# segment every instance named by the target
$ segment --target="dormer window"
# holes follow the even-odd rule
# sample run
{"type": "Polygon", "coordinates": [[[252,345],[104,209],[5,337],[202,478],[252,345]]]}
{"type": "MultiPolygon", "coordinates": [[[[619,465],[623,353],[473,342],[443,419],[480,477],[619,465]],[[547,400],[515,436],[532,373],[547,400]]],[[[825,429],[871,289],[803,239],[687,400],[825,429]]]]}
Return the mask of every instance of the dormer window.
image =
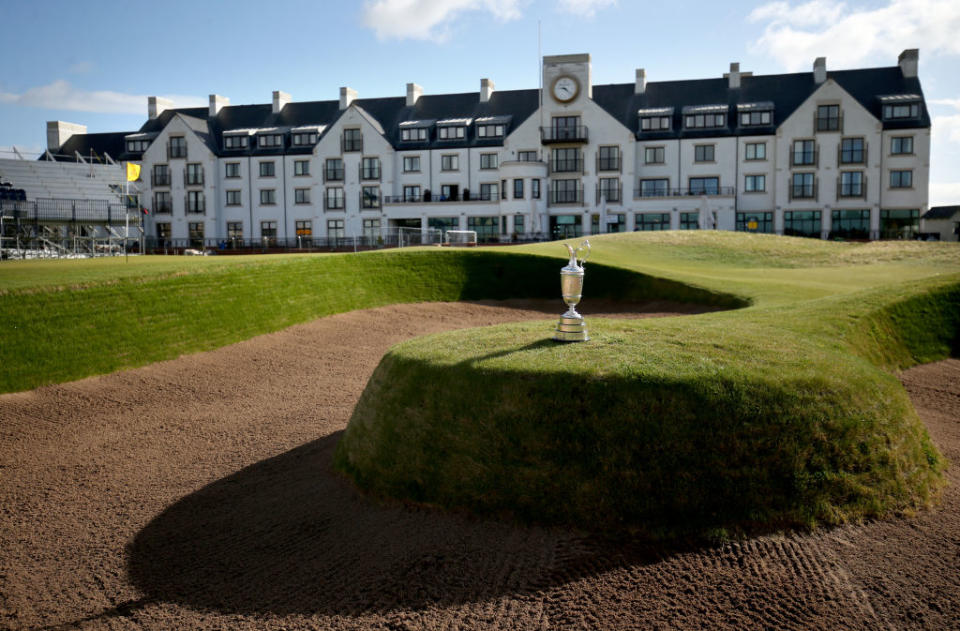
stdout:
{"type": "Polygon", "coordinates": [[[300,133],[292,133],[292,144],[295,146],[311,146],[317,143],[318,137],[318,133],[314,132],[304,132],[300,133]]]}
{"type": "Polygon", "coordinates": [[[684,128],[689,129],[714,128],[726,126],[726,113],[728,109],[726,105],[707,105],[703,106],[696,106],[686,107],[683,109],[684,119],[684,128]]]}
{"type": "Polygon", "coordinates": [[[909,103],[885,104],[883,108],[883,120],[910,119],[915,119],[920,117],[920,102],[911,102],[909,103]]]}
{"type": "Polygon", "coordinates": [[[673,107],[667,108],[654,108],[638,110],[638,116],[640,120],[640,132],[665,131],[672,130],[673,107]]]}
{"type": "Polygon", "coordinates": [[[417,128],[401,128],[401,141],[427,141],[428,129],[424,127],[417,128]]]}
{"type": "Polygon", "coordinates": [[[283,147],[283,134],[262,134],[258,136],[258,145],[260,148],[283,147]]]}
{"type": "Polygon", "coordinates": [[[127,140],[126,144],[126,148],[127,152],[134,153],[140,153],[145,152],[149,145],[149,140],[127,140]]]}
{"type": "Polygon", "coordinates": [[[504,125],[500,124],[482,124],[477,126],[477,136],[482,138],[485,137],[502,137],[504,134],[504,125]]]}
{"type": "Polygon", "coordinates": [[[466,134],[466,126],[447,126],[438,128],[438,138],[441,140],[455,140],[464,139],[466,134]]]}
{"type": "Polygon", "coordinates": [[[756,126],[768,126],[773,124],[773,103],[769,102],[764,102],[760,103],[746,103],[737,105],[738,115],[739,117],[738,122],[741,127],[756,126]]]}
{"type": "Polygon", "coordinates": [[[247,148],[249,139],[247,135],[224,135],[224,145],[225,149],[243,149],[247,148]]]}

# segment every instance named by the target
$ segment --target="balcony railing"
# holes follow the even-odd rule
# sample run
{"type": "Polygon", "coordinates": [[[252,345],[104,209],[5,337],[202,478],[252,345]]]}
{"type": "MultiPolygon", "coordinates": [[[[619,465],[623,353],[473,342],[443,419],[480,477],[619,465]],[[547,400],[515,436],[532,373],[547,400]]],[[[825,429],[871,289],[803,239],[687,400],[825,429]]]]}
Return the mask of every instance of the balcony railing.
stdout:
{"type": "Polygon", "coordinates": [[[575,158],[559,159],[551,159],[548,166],[548,173],[583,173],[584,161],[579,157],[575,158]]]}
{"type": "Polygon", "coordinates": [[[622,172],[622,161],[619,156],[613,157],[601,158],[598,156],[596,160],[596,171],[615,171],[622,172]]]}
{"type": "Polygon", "coordinates": [[[189,197],[185,197],[185,204],[186,212],[192,214],[205,214],[205,199],[199,199],[195,200],[191,203],[189,197]]]}
{"type": "Polygon", "coordinates": [[[204,183],[204,172],[202,171],[191,173],[188,171],[184,171],[184,186],[202,186],[204,183]]]}
{"type": "Polygon", "coordinates": [[[548,206],[567,204],[582,204],[584,200],[582,185],[578,184],[576,188],[562,188],[560,189],[550,188],[548,194],[548,206]]]}
{"type": "Polygon", "coordinates": [[[152,187],[167,186],[171,186],[171,177],[169,172],[159,174],[154,172],[151,176],[151,183],[152,187]]]}
{"type": "Polygon", "coordinates": [[[789,184],[789,201],[798,200],[816,200],[818,196],[818,182],[816,180],[811,184],[789,184]]]}
{"type": "Polygon", "coordinates": [[[818,166],[819,160],[819,152],[818,147],[810,151],[795,151],[791,152],[791,166],[818,166]]]}
{"type": "Polygon", "coordinates": [[[356,137],[341,136],[341,148],[342,152],[363,152],[363,141],[362,136],[358,138],[356,137]]]}
{"type": "Polygon", "coordinates": [[[815,111],[813,115],[814,125],[814,129],[818,132],[843,132],[843,115],[841,114],[835,117],[822,117],[817,115],[815,111]]]}
{"type": "Polygon", "coordinates": [[[562,126],[540,127],[541,138],[542,144],[559,143],[584,143],[588,142],[588,128],[585,126],[562,126]]]}
{"type": "Polygon", "coordinates": [[[602,188],[598,186],[596,190],[596,203],[597,205],[601,204],[602,199],[605,198],[608,203],[618,203],[622,201],[622,184],[614,188],[602,188]]]}
{"type": "Polygon", "coordinates": [[[359,194],[359,203],[361,210],[373,210],[381,208],[381,201],[382,197],[379,193],[374,195],[375,194],[364,193],[362,190],[359,194]]]}
{"type": "Polygon", "coordinates": [[[412,204],[446,202],[484,202],[499,201],[499,196],[488,193],[474,193],[464,192],[460,194],[448,196],[425,194],[421,196],[404,195],[396,196],[383,196],[383,204],[412,204]]]}
{"type": "Polygon", "coordinates": [[[359,167],[359,176],[361,180],[381,180],[381,170],[379,166],[373,167],[365,167],[361,164],[359,167]]]}
{"type": "Polygon", "coordinates": [[[838,157],[837,155],[838,164],[866,164],[868,156],[868,143],[865,142],[862,149],[851,149],[843,150],[842,145],[838,147],[838,157]]]}
{"type": "Polygon", "coordinates": [[[727,186],[719,186],[717,187],[693,188],[670,188],[634,189],[634,199],[675,197],[706,196],[710,197],[719,196],[732,196],[736,195],[736,188],[727,186]]]}
{"type": "Polygon", "coordinates": [[[187,159],[187,147],[184,145],[177,145],[167,144],[167,155],[168,159],[187,159]]]}
{"type": "Polygon", "coordinates": [[[331,211],[335,210],[340,211],[345,210],[344,200],[342,197],[336,198],[325,197],[324,202],[324,210],[331,211]]]}
{"type": "Polygon", "coordinates": [[[153,213],[158,214],[168,214],[172,212],[172,204],[170,201],[166,201],[162,202],[154,201],[153,213]]]}
{"type": "Polygon", "coordinates": [[[339,181],[344,181],[344,170],[342,167],[338,169],[324,168],[324,182],[339,181]]]}
{"type": "Polygon", "coordinates": [[[866,199],[867,183],[867,177],[864,175],[860,181],[852,181],[845,183],[842,182],[842,176],[837,178],[837,195],[838,201],[841,199],[866,199]]]}

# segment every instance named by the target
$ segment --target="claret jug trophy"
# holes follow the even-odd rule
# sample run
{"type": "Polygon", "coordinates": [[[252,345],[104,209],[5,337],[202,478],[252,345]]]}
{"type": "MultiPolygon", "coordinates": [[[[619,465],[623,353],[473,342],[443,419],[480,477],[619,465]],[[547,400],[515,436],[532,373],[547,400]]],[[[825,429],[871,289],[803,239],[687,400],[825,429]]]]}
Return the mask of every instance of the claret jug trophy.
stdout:
{"type": "Polygon", "coordinates": [[[583,317],[576,311],[575,306],[581,301],[584,275],[584,264],[590,253],[590,245],[588,240],[584,240],[575,250],[570,244],[564,244],[568,250],[570,257],[569,263],[560,271],[562,297],[568,308],[559,321],[553,339],[557,341],[572,342],[588,341],[589,338],[583,317]]]}

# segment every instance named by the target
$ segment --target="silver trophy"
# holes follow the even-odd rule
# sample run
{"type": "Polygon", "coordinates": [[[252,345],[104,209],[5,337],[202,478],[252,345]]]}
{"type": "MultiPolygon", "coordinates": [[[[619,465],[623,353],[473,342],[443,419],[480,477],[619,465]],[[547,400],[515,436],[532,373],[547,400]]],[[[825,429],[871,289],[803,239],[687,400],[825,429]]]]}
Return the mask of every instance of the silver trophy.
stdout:
{"type": "Polygon", "coordinates": [[[575,306],[581,301],[584,273],[584,264],[590,253],[590,245],[588,240],[584,240],[575,250],[570,244],[564,244],[568,250],[570,257],[569,263],[561,271],[561,290],[563,299],[569,309],[560,317],[553,339],[557,341],[571,342],[588,341],[589,338],[583,317],[576,311],[575,306]]]}

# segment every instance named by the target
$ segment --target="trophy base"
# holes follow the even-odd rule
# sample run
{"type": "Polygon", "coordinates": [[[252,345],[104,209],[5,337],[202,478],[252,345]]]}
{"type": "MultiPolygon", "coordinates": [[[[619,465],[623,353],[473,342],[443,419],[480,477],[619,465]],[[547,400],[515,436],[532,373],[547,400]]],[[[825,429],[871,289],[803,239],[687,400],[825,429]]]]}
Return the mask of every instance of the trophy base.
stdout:
{"type": "Polygon", "coordinates": [[[588,333],[583,319],[578,313],[576,317],[571,317],[566,314],[564,314],[559,321],[552,340],[564,342],[580,342],[589,341],[588,333]]]}

